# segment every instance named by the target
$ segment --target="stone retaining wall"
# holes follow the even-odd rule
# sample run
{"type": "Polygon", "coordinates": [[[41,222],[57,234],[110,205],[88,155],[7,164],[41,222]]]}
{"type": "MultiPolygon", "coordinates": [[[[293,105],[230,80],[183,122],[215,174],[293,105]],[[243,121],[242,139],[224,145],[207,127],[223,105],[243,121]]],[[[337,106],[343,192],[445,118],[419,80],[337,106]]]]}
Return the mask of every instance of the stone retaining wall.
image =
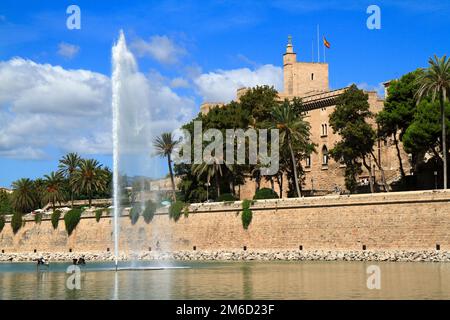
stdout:
{"type": "MultiPolygon", "coordinates": [[[[365,251],[389,251],[396,250],[417,251],[450,250],[450,192],[424,191],[366,195],[340,196],[258,201],[252,207],[253,219],[247,231],[243,229],[241,219],[241,203],[222,204],[207,204],[191,205],[188,217],[183,216],[176,222],[170,220],[164,210],[159,211],[150,223],[146,224],[141,217],[134,226],[127,215],[120,218],[120,249],[122,253],[163,251],[170,252],[211,251],[224,252],[259,251],[263,250],[300,251],[365,251]]],[[[15,236],[8,222],[0,235],[0,252],[9,253],[63,253],[87,253],[92,252],[109,254],[113,251],[112,236],[112,217],[104,215],[98,223],[95,219],[95,214],[91,213],[83,216],[75,231],[68,237],[62,219],[55,231],[49,219],[44,219],[39,225],[29,219],[15,236]]]]}

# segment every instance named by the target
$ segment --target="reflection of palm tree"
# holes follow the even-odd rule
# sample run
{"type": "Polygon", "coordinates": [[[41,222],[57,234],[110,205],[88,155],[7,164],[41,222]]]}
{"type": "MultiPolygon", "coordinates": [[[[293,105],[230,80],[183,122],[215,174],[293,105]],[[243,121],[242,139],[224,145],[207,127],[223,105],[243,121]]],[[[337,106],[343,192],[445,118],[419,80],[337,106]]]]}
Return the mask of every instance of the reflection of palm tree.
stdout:
{"type": "Polygon", "coordinates": [[[91,207],[92,199],[93,192],[100,192],[105,190],[107,181],[106,182],[105,172],[102,168],[98,161],[94,159],[84,159],[80,161],[79,169],[75,171],[72,182],[75,191],[87,193],[89,200],[89,207],[91,207]]]}
{"type": "MultiPolygon", "coordinates": [[[[80,156],[76,153],[70,153],[66,155],[60,160],[59,161],[59,172],[60,172],[68,179],[70,184],[73,177],[73,175],[77,169],[79,165],[81,160],[80,156]]],[[[71,186],[71,207],[73,207],[74,197],[75,190],[74,189],[72,183],[71,186]]]]}
{"type": "Polygon", "coordinates": [[[173,199],[176,200],[175,184],[172,166],[171,154],[176,146],[180,141],[175,139],[172,133],[162,133],[161,136],[156,137],[153,142],[153,145],[156,151],[156,154],[161,157],[167,157],[170,177],[171,178],[171,182],[173,195],[173,199]]]}
{"type": "Polygon", "coordinates": [[[447,153],[448,153],[446,145],[446,127],[445,102],[450,94],[450,60],[445,56],[438,58],[435,54],[434,58],[429,58],[429,66],[424,73],[419,75],[418,80],[420,87],[417,92],[418,102],[430,95],[434,101],[438,96],[440,103],[442,127],[442,144],[444,176],[444,189],[447,189],[447,153]]]}
{"type": "Polygon", "coordinates": [[[281,145],[285,144],[288,147],[291,159],[294,176],[294,182],[298,198],[301,194],[299,187],[299,183],[297,167],[297,162],[294,153],[293,144],[303,145],[307,146],[308,142],[309,132],[310,126],[303,118],[293,111],[287,100],[282,105],[275,107],[272,112],[272,116],[275,123],[276,128],[280,130],[279,139],[281,145]]]}
{"type": "Polygon", "coordinates": [[[33,210],[36,203],[36,196],[35,191],[34,184],[32,180],[28,178],[22,178],[12,183],[13,191],[12,199],[13,203],[13,206],[15,210],[22,213],[27,212],[33,210]]]}
{"type": "Polygon", "coordinates": [[[56,202],[60,202],[64,200],[64,180],[62,174],[58,172],[52,172],[48,175],[44,175],[45,181],[45,188],[44,199],[52,204],[53,212],[56,208],[56,202]]]}

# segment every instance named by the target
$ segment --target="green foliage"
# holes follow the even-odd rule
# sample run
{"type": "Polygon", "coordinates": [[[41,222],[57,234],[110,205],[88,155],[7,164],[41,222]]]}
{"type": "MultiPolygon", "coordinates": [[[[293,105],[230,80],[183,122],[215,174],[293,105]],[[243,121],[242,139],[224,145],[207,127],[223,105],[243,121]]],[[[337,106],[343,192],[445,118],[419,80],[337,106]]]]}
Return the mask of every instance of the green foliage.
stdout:
{"type": "Polygon", "coordinates": [[[1,233],[5,225],[6,221],[5,222],[5,217],[2,215],[0,215],[0,233],[1,233]]]}
{"type": "Polygon", "coordinates": [[[132,225],[136,224],[138,220],[142,210],[141,208],[141,204],[139,203],[135,203],[131,209],[130,208],[129,216],[131,220],[132,225]]]}
{"type": "Polygon", "coordinates": [[[274,127],[279,130],[279,141],[282,152],[289,158],[291,167],[289,171],[292,173],[290,178],[293,182],[294,189],[296,190],[296,194],[299,198],[301,195],[300,185],[301,185],[299,173],[302,173],[302,170],[299,171],[299,162],[311,154],[315,150],[315,145],[310,142],[310,126],[308,122],[303,119],[302,114],[296,111],[296,109],[301,107],[300,103],[297,99],[292,103],[286,99],[283,103],[272,110],[272,118],[274,123],[274,127]]]}
{"type": "MultiPolygon", "coordinates": [[[[190,122],[181,127],[190,133],[192,138],[194,135],[194,121],[201,121],[203,130],[205,131],[212,128],[219,130],[225,135],[226,129],[235,128],[241,128],[245,130],[250,127],[271,129],[271,111],[278,104],[277,99],[277,91],[272,87],[263,86],[250,89],[243,94],[240,98],[240,102],[233,101],[222,108],[216,107],[211,109],[206,115],[200,114],[190,122]]],[[[176,199],[188,202],[202,202],[206,200],[207,189],[205,184],[210,181],[209,192],[209,198],[219,197],[221,193],[230,193],[234,186],[242,185],[246,176],[257,170],[255,165],[240,165],[230,166],[226,164],[221,164],[215,163],[208,166],[196,166],[185,164],[179,164],[175,165],[175,173],[180,179],[178,186],[179,190],[183,193],[183,197],[176,199]]],[[[244,148],[248,148],[249,143],[246,143],[244,148]]],[[[247,157],[249,152],[245,149],[247,157]]],[[[204,142],[204,147],[209,143],[204,142]]],[[[194,149],[192,146],[191,150],[192,154],[194,149]]],[[[191,143],[194,144],[193,138],[191,143]]]]}
{"type": "Polygon", "coordinates": [[[181,216],[182,213],[184,208],[186,205],[187,204],[181,201],[174,201],[169,208],[169,218],[173,219],[174,221],[178,221],[181,216]]]}
{"type": "Polygon", "coordinates": [[[369,110],[368,95],[354,85],[352,85],[346,92],[339,97],[334,111],[330,116],[330,124],[334,132],[339,134],[342,139],[336,143],[333,149],[329,152],[335,161],[343,162],[346,166],[345,175],[346,187],[350,192],[354,192],[357,184],[356,177],[362,170],[360,161],[371,154],[376,135],[374,129],[368,124],[366,120],[373,116],[369,110]]]}
{"type": "Polygon", "coordinates": [[[34,219],[35,217],[35,222],[36,224],[40,224],[42,220],[42,214],[40,213],[36,213],[34,219]]]}
{"type": "Polygon", "coordinates": [[[244,229],[247,230],[252,220],[252,211],[250,208],[250,207],[253,203],[253,201],[251,200],[243,200],[242,205],[243,210],[242,213],[241,220],[242,218],[242,224],[244,229]]]}
{"type": "Polygon", "coordinates": [[[278,199],[279,197],[277,193],[271,189],[269,188],[264,188],[257,190],[253,198],[254,200],[267,199],[278,199]]]}
{"type": "MultiPolygon", "coordinates": [[[[403,141],[405,149],[408,153],[419,154],[424,154],[428,152],[436,155],[441,149],[441,136],[442,132],[441,125],[440,106],[438,101],[434,102],[428,100],[424,100],[417,106],[417,111],[412,122],[406,131],[403,137],[403,141]]],[[[450,103],[445,103],[446,119],[446,123],[447,127],[450,127],[450,103]]],[[[447,133],[447,142],[450,138],[449,131],[447,133]]]]}
{"type": "Polygon", "coordinates": [[[102,216],[105,209],[104,208],[100,208],[100,209],[95,210],[95,214],[96,222],[99,222],[102,216]]]}
{"type": "Polygon", "coordinates": [[[238,200],[233,194],[229,193],[222,193],[217,199],[218,202],[233,202],[238,200]]]}
{"type": "Polygon", "coordinates": [[[56,210],[52,212],[51,217],[51,221],[52,225],[55,230],[58,228],[59,220],[61,216],[61,211],[57,210],[56,210]]]}
{"type": "Polygon", "coordinates": [[[70,236],[78,224],[81,218],[82,210],[80,209],[72,209],[66,213],[64,217],[65,227],[68,234],[70,236]]]}
{"type": "Polygon", "coordinates": [[[0,190],[0,215],[11,214],[12,214],[13,210],[12,205],[12,200],[10,194],[3,190],[0,190]]]}
{"type": "Polygon", "coordinates": [[[65,190],[64,179],[62,173],[58,172],[52,172],[48,175],[44,175],[45,181],[44,201],[52,203],[52,205],[54,211],[57,203],[65,200],[65,190]]]}
{"type": "Polygon", "coordinates": [[[89,206],[90,208],[94,192],[103,192],[107,189],[110,176],[109,170],[103,169],[101,164],[97,160],[93,159],[82,159],[79,164],[78,169],[74,173],[71,182],[74,192],[87,194],[89,201],[89,206]]]}
{"type": "Polygon", "coordinates": [[[382,111],[378,113],[376,119],[379,126],[379,135],[384,138],[388,137],[400,130],[400,139],[402,139],[403,135],[413,120],[416,110],[416,100],[415,96],[419,86],[417,80],[419,76],[424,72],[420,69],[402,76],[399,80],[390,81],[387,97],[382,111]]]}
{"type": "Polygon", "coordinates": [[[32,180],[27,178],[22,178],[12,183],[13,190],[12,199],[12,204],[15,211],[22,213],[27,213],[31,211],[36,208],[37,202],[37,197],[36,190],[34,184],[32,180]]]}
{"type": "Polygon", "coordinates": [[[16,234],[20,228],[21,228],[23,224],[23,220],[22,213],[18,212],[15,212],[12,217],[11,222],[11,226],[14,234],[16,234]]]}
{"type": "Polygon", "coordinates": [[[151,200],[147,200],[145,204],[145,208],[143,212],[143,214],[144,220],[147,224],[151,222],[157,209],[157,204],[151,200]]]}

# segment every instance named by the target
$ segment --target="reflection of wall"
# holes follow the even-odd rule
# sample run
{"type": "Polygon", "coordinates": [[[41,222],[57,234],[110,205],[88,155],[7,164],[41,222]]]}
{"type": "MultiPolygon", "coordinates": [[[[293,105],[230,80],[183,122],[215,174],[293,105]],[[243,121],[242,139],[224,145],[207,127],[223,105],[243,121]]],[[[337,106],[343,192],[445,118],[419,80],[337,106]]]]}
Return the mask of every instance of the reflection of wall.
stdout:
{"type": "MultiPolygon", "coordinates": [[[[242,249],[244,245],[250,249],[298,249],[301,244],[305,250],[322,249],[344,249],[361,250],[363,244],[369,249],[434,249],[436,244],[440,244],[442,250],[450,250],[450,192],[436,192],[428,191],[334,197],[322,197],[282,200],[258,201],[253,208],[253,219],[247,231],[243,229],[240,215],[235,214],[242,210],[240,203],[232,204],[213,204],[191,205],[189,217],[182,216],[178,222],[172,222],[165,213],[156,215],[150,224],[146,224],[141,217],[134,227],[128,216],[121,217],[121,248],[126,251],[129,245],[124,235],[133,235],[134,243],[142,247],[132,249],[147,250],[151,247],[155,248],[158,240],[162,249],[167,248],[171,245],[172,250],[191,250],[196,245],[197,250],[242,249]]],[[[110,217],[103,217],[98,224],[93,215],[83,218],[71,237],[67,237],[63,221],[60,221],[58,229],[54,231],[49,220],[45,220],[39,225],[29,220],[15,237],[8,222],[0,235],[0,250],[7,252],[31,252],[35,249],[42,251],[66,252],[71,248],[74,252],[87,251],[105,251],[112,246],[112,225],[110,217]]]]}

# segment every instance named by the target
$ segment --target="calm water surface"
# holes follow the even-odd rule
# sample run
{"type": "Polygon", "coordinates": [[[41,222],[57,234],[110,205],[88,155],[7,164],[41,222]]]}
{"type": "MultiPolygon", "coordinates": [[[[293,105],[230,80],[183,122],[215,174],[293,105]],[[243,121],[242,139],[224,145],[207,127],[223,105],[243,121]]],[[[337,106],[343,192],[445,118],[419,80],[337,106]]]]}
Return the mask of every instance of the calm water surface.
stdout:
{"type": "MultiPolygon", "coordinates": [[[[113,267],[111,263],[91,263],[81,268],[81,290],[68,290],[65,283],[70,275],[64,272],[70,264],[54,263],[38,272],[34,264],[24,263],[0,263],[0,299],[450,299],[450,263],[376,263],[381,269],[381,290],[369,290],[366,285],[367,279],[366,268],[374,263],[350,262],[172,262],[171,267],[187,267],[161,270],[127,271],[116,272],[107,270],[113,267]]],[[[139,262],[136,267],[154,267],[159,265],[149,262],[139,262]]]]}

